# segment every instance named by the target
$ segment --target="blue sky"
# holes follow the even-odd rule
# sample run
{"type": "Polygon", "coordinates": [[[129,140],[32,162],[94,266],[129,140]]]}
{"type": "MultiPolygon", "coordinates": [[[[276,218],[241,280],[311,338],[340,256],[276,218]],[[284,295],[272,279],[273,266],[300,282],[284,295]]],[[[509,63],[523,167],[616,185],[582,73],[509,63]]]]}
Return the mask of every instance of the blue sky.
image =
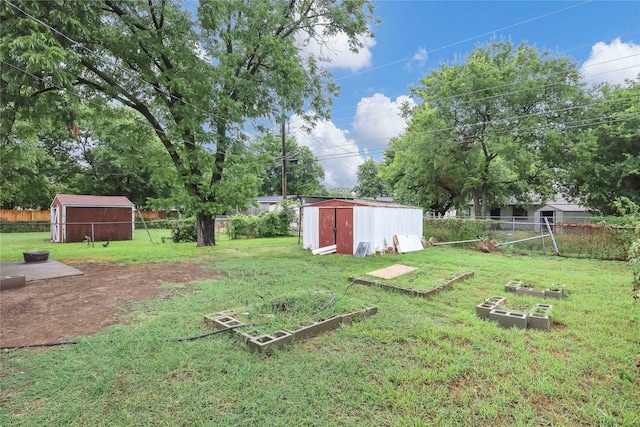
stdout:
{"type": "MultiPolygon", "coordinates": [[[[330,187],[351,187],[355,185],[357,167],[369,157],[379,160],[390,138],[400,135],[407,125],[399,115],[401,102],[410,101],[408,87],[415,85],[431,70],[440,68],[442,64],[462,59],[477,46],[496,38],[510,39],[516,45],[523,41],[538,48],[574,58],[580,66],[586,82],[604,81],[622,83],[625,78],[635,78],[640,72],[640,1],[586,1],[574,2],[540,1],[409,1],[387,0],[376,2],[376,15],[383,23],[372,28],[377,36],[372,40],[364,40],[366,47],[357,55],[348,53],[346,49],[336,54],[328,66],[342,88],[340,97],[335,100],[331,120],[319,122],[311,135],[301,130],[299,118],[291,116],[287,134],[296,138],[297,144],[310,147],[325,170],[325,186],[330,187]]],[[[339,51],[343,40],[337,37],[331,44],[339,51]]]]}

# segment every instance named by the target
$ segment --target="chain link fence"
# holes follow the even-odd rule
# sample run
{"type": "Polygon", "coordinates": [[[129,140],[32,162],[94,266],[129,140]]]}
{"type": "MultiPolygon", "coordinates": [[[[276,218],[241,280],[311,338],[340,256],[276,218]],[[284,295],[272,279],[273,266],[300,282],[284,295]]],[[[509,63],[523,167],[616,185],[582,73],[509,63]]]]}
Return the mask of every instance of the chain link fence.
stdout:
{"type": "MultiPolygon", "coordinates": [[[[586,218],[579,221],[565,222],[540,222],[515,217],[514,218],[486,219],[438,218],[427,218],[424,222],[424,234],[426,238],[435,237],[438,242],[452,242],[470,240],[492,239],[499,245],[501,250],[513,252],[532,252],[548,254],[554,254],[553,239],[561,255],[565,256],[609,260],[627,260],[630,244],[635,240],[633,227],[629,227],[589,223],[586,218]]],[[[481,248],[480,242],[464,243],[471,247],[481,248]]]]}
{"type": "MultiPolygon", "coordinates": [[[[133,233],[136,239],[152,239],[151,235],[156,233],[147,233],[147,230],[165,230],[165,238],[169,238],[175,230],[183,230],[190,227],[195,234],[195,219],[172,218],[147,220],[138,218],[133,223],[129,221],[123,222],[73,222],[52,224],[48,221],[7,221],[0,218],[0,250],[5,246],[15,246],[23,243],[26,247],[36,241],[61,242],[102,242],[110,240],[130,240],[133,233]]],[[[220,217],[215,219],[215,231],[217,235],[226,234],[226,217],[220,217]]]]}
{"type": "MultiPolygon", "coordinates": [[[[428,239],[433,236],[439,242],[452,242],[472,240],[477,241],[459,244],[478,249],[482,246],[478,240],[490,238],[500,245],[500,251],[519,253],[530,252],[548,254],[555,253],[546,222],[535,222],[515,217],[496,219],[429,218],[424,219],[424,236],[428,239]]],[[[562,222],[548,223],[561,255],[565,256],[611,260],[627,260],[630,244],[635,240],[634,227],[628,227],[587,223],[586,220],[581,222],[562,222]]],[[[0,220],[0,251],[3,245],[19,245],[24,243],[25,247],[35,241],[52,241],[51,224],[47,221],[12,221],[0,220]]],[[[70,227],[81,227],[79,240],[75,237],[74,241],[85,241],[87,236],[91,238],[91,242],[108,241],[114,227],[131,227],[131,223],[87,223],[66,224],[70,227]]],[[[185,219],[168,218],[166,219],[143,220],[137,219],[134,223],[136,240],[150,238],[145,230],[159,229],[170,230],[166,233],[169,237],[172,230],[184,228],[185,219]]],[[[227,230],[227,217],[216,218],[215,227],[216,235],[226,234],[227,230]]]]}

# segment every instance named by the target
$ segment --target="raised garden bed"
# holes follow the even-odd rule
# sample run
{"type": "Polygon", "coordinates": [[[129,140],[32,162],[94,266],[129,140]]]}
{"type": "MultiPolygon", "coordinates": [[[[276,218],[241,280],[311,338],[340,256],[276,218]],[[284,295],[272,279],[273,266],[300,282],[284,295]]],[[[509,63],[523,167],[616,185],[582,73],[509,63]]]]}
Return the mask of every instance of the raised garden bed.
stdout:
{"type": "Polygon", "coordinates": [[[549,331],[553,322],[552,319],[552,312],[553,306],[548,304],[537,304],[529,311],[522,311],[518,309],[511,309],[504,306],[507,300],[503,297],[496,296],[488,298],[485,302],[476,306],[476,316],[482,319],[496,321],[501,327],[506,328],[532,329],[536,330],[549,331]]]}
{"type": "Polygon", "coordinates": [[[248,326],[236,318],[237,313],[233,311],[228,311],[207,315],[205,317],[205,323],[219,329],[231,328],[234,333],[244,339],[252,350],[256,350],[262,352],[270,348],[280,348],[296,340],[300,340],[318,335],[322,333],[336,329],[342,324],[350,324],[354,322],[377,313],[377,307],[372,306],[362,310],[340,315],[335,315],[330,317],[292,331],[284,330],[279,330],[269,334],[264,334],[255,329],[248,332],[243,332],[239,330],[244,326],[248,326]]]}
{"type": "Polygon", "coordinates": [[[493,296],[488,298],[482,303],[476,306],[476,313],[479,318],[484,319],[488,319],[490,311],[496,308],[500,305],[506,304],[506,298],[499,296],[493,296]]]}
{"type": "Polygon", "coordinates": [[[567,296],[566,285],[560,284],[552,283],[548,289],[539,289],[527,286],[521,281],[509,281],[505,286],[505,292],[515,293],[519,296],[532,296],[540,298],[548,298],[561,299],[567,296]]]}
{"type": "Polygon", "coordinates": [[[453,284],[461,282],[474,276],[474,272],[469,272],[457,276],[448,280],[442,285],[435,286],[435,287],[426,291],[420,291],[413,289],[400,287],[398,286],[376,281],[369,280],[355,277],[349,277],[348,280],[354,283],[370,286],[376,286],[390,291],[399,292],[412,296],[424,298],[429,298],[441,292],[451,290],[453,289],[453,284]]]}

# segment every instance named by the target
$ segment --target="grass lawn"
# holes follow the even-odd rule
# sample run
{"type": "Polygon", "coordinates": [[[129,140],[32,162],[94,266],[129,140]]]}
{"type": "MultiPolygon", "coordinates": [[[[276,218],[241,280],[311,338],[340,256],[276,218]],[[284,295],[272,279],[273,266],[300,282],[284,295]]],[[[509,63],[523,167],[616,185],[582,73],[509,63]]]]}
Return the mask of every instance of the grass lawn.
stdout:
{"type": "MultiPolygon", "coordinates": [[[[487,254],[446,246],[403,255],[359,258],[339,255],[315,256],[297,246],[297,238],[261,239],[231,241],[222,236],[215,248],[195,248],[195,244],[160,243],[161,230],[155,230],[157,243],[150,243],[145,231],[138,231],[134,242],[112,242],[109,248],[87,248],[81,244],[52,245],[33,235],[33,247],[12,243],[11,235],[2,237],[2,261],[20,260],[22,249],[50,249],[53,259],[132,263],[192,259],[222,273],[220,279],[200,282],[175,292],[173,298],[138,304],[128,315],[126,323],[80,339],[82,344],[39,349],[6,351],[0,354],[0,425],[226,426],[431,425],[486,426],[493,425],[640,426],[640,373],[634,362],[640,358],[640,305],[631,299],[631,275],[626,263],[552,257],[487,254]],[[335,294],[337,302],[316,315],[320,318],[372,304],[378,306],[378,314],[351,325],[265,354],[250,352],[245,343],[226,333],[190,342],[171,342],[169,338],[193,336],[211,331],[203,322],[204,315],[232,308],[257,316],[268,311],[269,301],[302,300],[297,316],[309,316],[319,297],[335,294]],[[506,330],[476,317],[475,306],[491,295],[506,295],[510,306],[521,307],[540,302],[553,303],[556,326],[551,332],[506,330]],[[385,282],[424,291],[457,274],[474,271],[475,277],[429,299],[420,299],[374,287],[350,285],[346,279],[398,263],[418,268],[414,272],[385,282]],[[504,293],[505,282],[518,279],[542,288],[555,281],[566,284],[569,297],[563,300],[543,300],[504,293]],[[305,300],[310,310],[304,314],[305,300]]],[[[300,321],[279,316],[264,317],[267,329],[300,321]]]]}

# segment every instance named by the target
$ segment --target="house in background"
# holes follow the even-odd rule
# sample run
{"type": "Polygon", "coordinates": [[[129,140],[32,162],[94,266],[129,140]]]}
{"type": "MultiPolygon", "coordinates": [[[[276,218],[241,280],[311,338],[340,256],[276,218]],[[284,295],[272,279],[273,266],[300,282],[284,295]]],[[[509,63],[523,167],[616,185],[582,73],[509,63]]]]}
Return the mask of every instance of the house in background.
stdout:
{"type": "MultiPolygon", "coordinates": [[[[560,196],[548,200],[543,204],[539,199],[526,206],[512,197],[507,205],[492,209],[490,213],[490,219],[509,221],[512,222],[529,222],[542,223],[546,217],[550,223],[560,222],[569,223],[585,223],[592,215],[591,211],[587,208],[577,203],[568,201],[560,196]]],[[[475,218],[474,203],[472,200],[469,204],[469,214],[471,218],[475,218]]]]}

